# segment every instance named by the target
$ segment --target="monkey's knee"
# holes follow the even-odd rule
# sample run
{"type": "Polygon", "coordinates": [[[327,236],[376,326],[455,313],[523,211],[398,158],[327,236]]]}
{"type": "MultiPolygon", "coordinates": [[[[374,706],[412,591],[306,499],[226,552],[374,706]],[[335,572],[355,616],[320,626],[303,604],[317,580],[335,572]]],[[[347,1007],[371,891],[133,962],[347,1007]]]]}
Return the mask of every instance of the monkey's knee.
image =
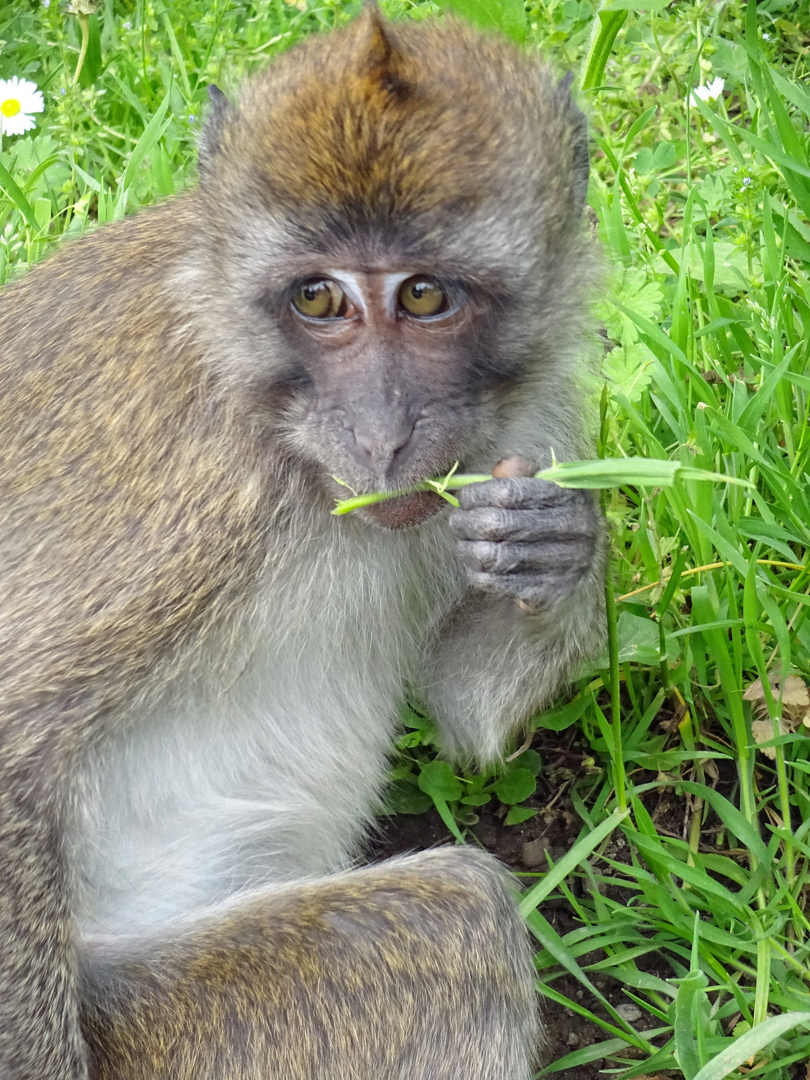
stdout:
{"type": "Polygon", "coordinates": [[[379,1038],[373,1056],[368,1059],[368,1076],[415,1080],[523,1080],[530,1075],[539,1037],[535,975],[527,929],[515,904],[514,883],[494,858],[472,849],[446,848],[384,863],[344,879],[329,902],[329,918],[338,933],[335,940],[351,982],[362,971],[373,971],[374,982],[346,1001],[346,1023],[369,1019],[379,1038]]]}
{"type": "Polygon", "coordinates": [[[159,939],[94,947],[84,1001],[84,1031],[89,1044],[93,1079],[250,1080],[433,1080],[528,1080],[538,1037],[533,968],[528,939],[504,874],[494,861],[478,852],[449,849],[391,861],[371,868],[255,896],[215,918],[159,939]]]}
{"type": "Polygon", "coordinates": [[[471,849],[447,848],[380,865],[370,873],[371,896],[387,906],[387,895],[394,895],[398,930],[405,933],[406,953],[413,959],[412,982],[405,978],[397,989],[408,1028],[391,1076],[437,1080],[522,1080],[532,1075],[540,1037],[534,963],[526,926],[516,907],[514,881],[490,855],[471,849]]]}

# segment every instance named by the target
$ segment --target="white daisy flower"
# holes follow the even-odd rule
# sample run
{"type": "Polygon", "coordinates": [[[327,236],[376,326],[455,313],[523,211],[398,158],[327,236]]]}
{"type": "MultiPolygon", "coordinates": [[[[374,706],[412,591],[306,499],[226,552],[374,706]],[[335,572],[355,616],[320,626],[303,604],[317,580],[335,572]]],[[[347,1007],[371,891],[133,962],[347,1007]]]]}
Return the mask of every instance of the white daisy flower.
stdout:
{"type": "Polygon", "coordinates": [[[36,122],[31,114],[44,111],[44,102],[42,93],[38,90],[35,83],[14,76],[9,80],[0,80],[0,135],[18,135],[35,127],[36,122]]]}
{"type": "Polygon", "coordinates": [[[717,100],[723,92],[724,86],[724,81],[721,77],[717,77],[705,86],[701,86],[694,88],[692,92],[693,96],[705,102],[717,100]]]}

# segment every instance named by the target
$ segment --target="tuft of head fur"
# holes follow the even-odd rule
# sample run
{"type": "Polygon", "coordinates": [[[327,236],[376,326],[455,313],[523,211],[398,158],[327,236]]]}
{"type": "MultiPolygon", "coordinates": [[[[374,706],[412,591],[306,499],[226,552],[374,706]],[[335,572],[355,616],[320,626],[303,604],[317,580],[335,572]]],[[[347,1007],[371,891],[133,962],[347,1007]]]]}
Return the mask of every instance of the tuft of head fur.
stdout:
{"type": "Polygon", "coordinates": [[[567,82],[560,87],[550,68],[500,37],[484,36],[461,22],[394,24],[384,21],[375,6],[368,6],[357,20],[333,35],[312,38],[281,57],[248,87],[240,108],[224,127],[216,110],[218,153],[207,165],[206,185],[219,203],[237,194],[275,214],[288,216],[310,235],[321,223],[341,236],[363,228],[428,247],[447,232],[447,223],[502,215],[504,195],[517,204],[513,216],[516,236],[536,234],[540,209],[545,242],[559,246],[576,225],[588,172],[585,120],[572,103],[567,82]]]}

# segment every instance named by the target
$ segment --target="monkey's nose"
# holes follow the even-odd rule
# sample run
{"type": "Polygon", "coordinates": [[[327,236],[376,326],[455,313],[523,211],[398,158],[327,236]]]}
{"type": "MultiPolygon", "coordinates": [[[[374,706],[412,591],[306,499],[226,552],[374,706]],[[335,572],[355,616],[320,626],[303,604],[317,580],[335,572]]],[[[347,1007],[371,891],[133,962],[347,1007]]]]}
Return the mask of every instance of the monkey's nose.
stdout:
{"type": "Polygon", "coordinates": [[[355,424],[352,433],[357,455],[364,463],[383,475],[388,474],[394,466],[402,463],[409,451],[415,426],[415,420],[408,415],[381,421],[360,421],[355,424]]]}

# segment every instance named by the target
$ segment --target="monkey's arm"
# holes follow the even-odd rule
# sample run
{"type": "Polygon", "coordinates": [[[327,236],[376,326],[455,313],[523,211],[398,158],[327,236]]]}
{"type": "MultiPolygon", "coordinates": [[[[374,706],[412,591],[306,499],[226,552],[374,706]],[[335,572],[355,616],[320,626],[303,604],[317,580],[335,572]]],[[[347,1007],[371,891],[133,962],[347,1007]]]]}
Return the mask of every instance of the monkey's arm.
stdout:
{"type": "Polygon", "coordinates": [[[437,717],[446,751],[456,757],[474,757],[485,762],[498,756],[506,736],[539,709],[548,704],[580,661],[596,652],[604,636],[604,524],[590,492],[563,489],[532,477],[517,477],[473,485],[459,491],[460,508],[450,515],[450,528],[457,541],[457,552],[467,572],[470,589],[458,608],[447,618],[431,654],[426,695],[429,707],[437,717]]]}

